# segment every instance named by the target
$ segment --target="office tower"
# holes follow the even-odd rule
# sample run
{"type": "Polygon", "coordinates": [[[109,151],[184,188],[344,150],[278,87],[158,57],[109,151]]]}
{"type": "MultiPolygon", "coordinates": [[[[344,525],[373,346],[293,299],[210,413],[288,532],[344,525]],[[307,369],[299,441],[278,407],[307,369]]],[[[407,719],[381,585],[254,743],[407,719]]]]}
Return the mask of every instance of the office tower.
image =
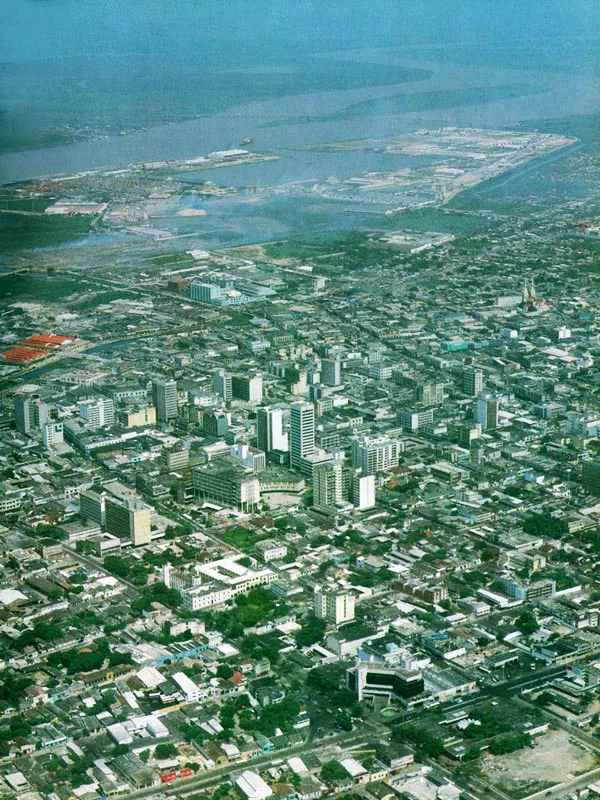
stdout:
{"type": "Polygon", "coordinates": [[[355,617],[355,602],[354,595],[335,586],[316,586],[314,593],[314,612],[316,617],[324,619],[329,623],[337,626],[352,621],[355,617]]]}
{"type": "Polygon", "coordinates": [[[300,466],[302,460],[314,453],[315,447],[315,413],[313,404],[305,402],[297,402],[290,405],[290,467],[295,468],[300,466]]]}
{"type": "Polygon", "coordinates": [[[233,395],[232,386],[232,376],[223,370],[218,370],[213,375],[213,391],[220,396],[224,403],[230,403],[233,395]]]}
{"type": "Polygon", "coordinates": [[[401,426],[406,430],[413,432],[426,425],[433,423],[433,409],[431,408],[420,409],[413,407],[413,408],[401,410],[398,415],[398,420],[401,426]]]}
{"type": "Polygon", "coordinates": [[[124,409],[119,415],[119,421],[125,428],[140,427],[147,425],[154,425],[156,422],[156,409],[152,406],[124,409]]]}
{"type": "Polygon", "coordinates": [[[255,448],[250,447],[246,444],[240,443],[230,446],[230,455],[241,463],[245,467],[249,468],[255,473],[263,472],[266,468],[266,456],[264,452],[255,448]]]}
{"type": "Polygon", "coordinates": [[[288,435],[283,433],[283,413],[281,409],[265,407],[257,409],[256,421],[257,443],[258,449],[266,453],[274,451],[286,452],[288,449],[288,435]]]}
{"type": "Polygon", "coordinates": [[[308,402],[316,403],[326,396],[326,395],[329,390],[320,384],[310,384],[308,387],[308,402]]]}
{"type": "Polygon", "coordinates": [[[247,402],[258,403],[262,402],[263,393],[262,376],[256,375],[254,376],[234,376],[231,380],[231,393],[234,398],[243,400],[247,402]]]}
{"type": "Polygon", "coordinates": [[[213,502],[227,508],[235,508],[246,513],[253,511],[260,502],[260,484],[258,479],[240,464],[232,464],[224,459],[219,460],[192,470],[194,491],[199,500],[213,502]]]}
{"type": "Polygon", "coordinates": [[[48,420],[49,416],[49,407],[36,395],[28,397],[17,397],[15,400],[15,421],[17,430],[21,433],[28,434],[34,429],[40,430],[48,420]]]}
{"type": "Polygon", "coordinates": [[[375,505],[375,476],[370,475],[354,475],[352,486],[352,500],[353,504],[357,509],[362,510],[373,508],[375,505]]]}
{"type": "Polygon", "coordinates": [[[42,429],[42,435],[43,443],[46,448],[49,448],[64,441],[63,422],[46,422],[42,429]]]}
{"type": "Polygon", "coordinates": [[[193,282],[189,288],[189,295],[192,300],[209,303],[217,302],[221,299],[223,292],[221,287],[217,285],[206,283],[199,283],[193,282]]]}
{"type": "Polygon", "coordinates": [[[600,495],[600,461],[593,460],[583,462],[581,478],[584,489],[594,495],[600,495]]]}
{"type": "Polygon", "coordinates": [[[475,440],[481,436],[482,426],[478,423],[466,422],[464,423],[449,423],[447,429],[449,437],[458,443],[462,447],[469,448],[475,440]]]}
{"type": "Polygon", "coordinates": [[[105,502],[105,522],[106,530],[122,539],[130,539],[135,546],[149,544],[151,540],[151,511],[139,497],[113,497],[107,496],[105,502]]]}
{"type": "Polygon", "coordinates": [[[112,399],[104,398],[97,398],[99,399],[83,401],[79,406],[79,415],[86,421],[89,428],[94,429],[105,427],[111,427],[114,423],[114,405],[112,399]]]}
{"type": "Polygon", "coordinates": [[[471,443],[469,449],[470,457],[470,461],[475,464],[480,465],[484,462],[485,451],[485,447],[483,442],[480,438],[475,438],[471,443]]]}
{"type": "Polygon", "coordinates": [[[31,414],[30,410],[31,400],[27,397],[16,397],[14,406],[16,427],[19,432],[28,435],[31,429],[31,414]]]}
{"type": "Polygon", "coordinates": [[[444,383],[435,383],[419,382],[416,386],[416,400],[424,406],[438,405],[444,402],[444,383]]]}
{"type": "Polygon", "coordinates": [[[37,429],[41,429],[45,423],[49,420],[50,414],[50,407],[38,397],[35,397],[33,404],[33,424],[37,429]]]}
{"type": "Polygon", "coordinates": [[[175,447],[171,449],[166,449],[161,452],[159,459],[160,463],[164,465],[169,472],[174,471],[184,470],[189,466],[190,454],[189,450],[184,447],[175,447]]]}
{"type": "Polygon", "coordinates": [[[473,368],[465,368],[463,371],[463,391],[467,394],[474,397],[479,395],[483,390],[483,373],[481,370],[473,368]]]}
{"type": "Polygon", "coordinates": [[[340,503],[344,500],[344,494],[343,465],[341,461],[332,461],[314,466],[313,473],[313,504],[316,509],[329,509],[340,503]]]}
{"type": "Polygon", "coordinates": [[[497,396],[489,394],[480,394],[477,400],[476,417],[477,422],[481,425],[483,430],[488,430],[498,428],[499,399],[497,396]]]}
{"type": "Polygon", "coordinates": [[[230,422],[230,414],[220,410],[208,410],[202,413],[202,428],[204,432],[210,436],[217,438],[223,438],[227,432],[230,422]]]}
{"type": "Polygon", "coordinates": [[[178,413],[177,390],[177,381],[172,380],[157,380],[153,381],[152,389],[153,393],[153,404],[156,410],[157,422],[168,422],[177,417],[178,413]]]}
{"type": "Polygon", "coordinates": [[[365,437],[352,439],[352,466],[360,469],[363,475],[373,475],[377,472],[388,470],[398,466],[399,456],[404,450],[404,443],[397,439],[390,439],[386,437],[371,438],[365,437]]]}
{"type": "Polygon", "coordinates": [[[339,386],[341,383],[341,365],[339,359],[333,359],[325,358],[321,360],[321,382],[327,386],[339,386]]]}
{"type": "Polygon", "coordinates": [[[534,283],[533,277],[531,277],[529,282],[525,278],[523,291],[522,296],[522,301],[524,305],[534,303],[537,298],[534,283]]]}
{"type": "Polygon", "coordinates": [[[392,668],[376,663],[370,663],[359,661],[356,666],[347,670],[346,677],[346,687],[356,693],[359,702],[366,698],[379,698],[380,703],[385,699],[388,704],[393,700],[405,706],[409,700],[422,694],[425,686],[421,671],[411,671],[397,667],[392,668]]]}
{"type": "Polygon", "coordinates": [[[105,504],[107,493],[100,487],[93,486],[80,491],[79,500],[79,512],[80,516],[87,520],[91,520],[103,526],[105,525],[105,504]]]}
{"type": "Polygon", "coordinates": [[[287,391],[294,395],[305,394],[308,386],[308,378],[307,371],[299,368],[297,365],[292,367],[286,367],[284,371],[284,379],[287,391]]]}

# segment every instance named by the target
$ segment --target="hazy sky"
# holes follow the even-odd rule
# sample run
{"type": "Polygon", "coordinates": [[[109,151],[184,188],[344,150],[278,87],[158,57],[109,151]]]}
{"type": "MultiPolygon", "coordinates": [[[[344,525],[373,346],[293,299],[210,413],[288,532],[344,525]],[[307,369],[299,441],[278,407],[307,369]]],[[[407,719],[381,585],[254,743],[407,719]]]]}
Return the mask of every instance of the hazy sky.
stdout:
{"type": "MultiPolygon", "coordinates": [[[[259,138],[263,126],[258,118],[250,125],[245,104],[272,100],[283,118],[334,111],[391,90],[399,96],[388,109],[403,114],[403,86],[417,93],[468,85],[478,93],[498,84],[510,84],[512,100],[469,105],[456,118],[462,124],[492,125],[600,112],[600,0],[0,0],[0,160],[12,179],[51,170],[57,172],[102,163],[128,163],[132,160],[173,157],[213,150],[251,135],[259,138]],[[212,115],[242,107],[240,127],[225,134],[219,122],[211,139],[208,120],[212,115]],[[172,148],[173,128],[159,145],[160,125],[201,120],[180,146],[172,148]],[[49,161],[50,150],[72,145],[72,159],[49,161]],[[105,136],[147,131],[146,139],[122,137],[101,144],[105,136]],[[315,57],[339,51],[342,57],[315,57]],[[432,76],[431,85],[418,84],[432,76]],[[40,152],[28,160],[27,151],[40,152]]],[[[392,125],[386,110],[375,106],[364,135],[375,135],[392,125]]],[[[356,136],[354,121],[348,129],[322,130],[323,137],[356,136]]],[[[303,137],[320,135],[317,124],[302,127],[303,137]]],[[[458,93],[449,104],[460,110],[466,103],[458,93]]],[[[291,141],[292,128],[276,136],[291,141]]],[[[426,95],[416,109],[432,106],[426,95]]]]}
{"type": "Polygon", "coordinates": [[[160,54],[181,57],[200,44],[205,46],[244,42],[256,56],[267,47],[290,52],[351,45],[364,46],[425,42],[516,43],[541,41],[550,37],[590,37],[596,35],[600,21],[600,0],[343,0],[208,0],[2,0],[2,25],[0,29],[0,58],[5,61],[107,52],[160,54]]]}

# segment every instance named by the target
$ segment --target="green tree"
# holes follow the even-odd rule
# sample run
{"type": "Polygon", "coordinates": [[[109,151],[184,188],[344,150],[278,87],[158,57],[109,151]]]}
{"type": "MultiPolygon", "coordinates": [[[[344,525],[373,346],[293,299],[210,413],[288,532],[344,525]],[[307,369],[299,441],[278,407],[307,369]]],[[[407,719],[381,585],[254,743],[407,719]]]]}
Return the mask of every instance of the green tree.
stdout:
{"type": "Polygon", "coordinates": [[[300,647],[308,647],[318,642],[322,639],[326,629],[326,620],[315,617],[313,617],[296,633],[295,638],[296,644],[300,647]]]}
{"type": "Polygon", "coordinates": [[[529,734],[525,733],[511,736],[502,737],[491,742],[489,746],[489,751],[495,755],[501,755],[510,753],[528,746],[531,742],[531,738],[529,734]]]}
{"type": "Polygon", "coordinates": [[[348,779],[349,774],[345,768],[336,760],[331,760],[324,763],[321,770],[321,777],[324,782],[330,784],[340,780],[348,779]]]}
{"type": "Polygon", "coordinates": [[[554,517],[548,512],[544,512],[539,514],[532,514],[526,517],[522,525],[524,531],[529,534],[536,536],[542,536],[550,538],[557,538],[568,534],[568,523],[563,519],[554,517]]]}
{"type": "Polygon", "coordinates": [[[222,664],[217,667],[216,673],[218,677],[228,680],[233,676],[234,670],[230,666],[225,664],[222,664]]]}
{"type": "Polygon", "coordinates": [[[539,629],[538,623],[534,615],[528,611],[524,611],[515,621],[516,626],[523,635],[530,635],[539,629]]]}
{"type": "Polygon", "coordinates": [[[157,745],[154,752],[154,755],[157,760],[161,760],[171,758],[177,756],[178,752],[177,748],[171,743],[162,743],[157,745]]]}

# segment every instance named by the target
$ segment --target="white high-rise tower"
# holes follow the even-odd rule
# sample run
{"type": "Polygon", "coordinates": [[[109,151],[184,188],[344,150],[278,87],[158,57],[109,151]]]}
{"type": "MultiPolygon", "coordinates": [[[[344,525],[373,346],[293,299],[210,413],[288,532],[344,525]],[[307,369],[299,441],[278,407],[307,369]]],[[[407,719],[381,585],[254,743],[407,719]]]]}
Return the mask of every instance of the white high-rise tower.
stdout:
{"type": "Polygon", "coordinates": [[[315,447],[315,411],[312,403],[302,402],[297,402],[290,405],[290,465],[293,469],[299,467],[302,460],[314,453],[315,447]]]}

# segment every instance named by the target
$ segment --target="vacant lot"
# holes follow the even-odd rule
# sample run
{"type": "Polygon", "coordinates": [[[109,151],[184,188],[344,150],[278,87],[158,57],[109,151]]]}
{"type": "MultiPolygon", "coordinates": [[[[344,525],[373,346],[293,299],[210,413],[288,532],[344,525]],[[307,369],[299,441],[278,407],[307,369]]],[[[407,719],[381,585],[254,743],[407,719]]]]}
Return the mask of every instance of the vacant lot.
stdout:
{"type": "Polygon", "coordinates": [[[479,771],[485,780],[502,788],[514,797],[522,797],[540,788],[565,781],[594,767],[597,762],[594,756],[573,743],[568,733],[561,731],[552,731],[537,739],[535,748],[527,748],[505,756],[484,756],[479,763],[479,771]]]}

